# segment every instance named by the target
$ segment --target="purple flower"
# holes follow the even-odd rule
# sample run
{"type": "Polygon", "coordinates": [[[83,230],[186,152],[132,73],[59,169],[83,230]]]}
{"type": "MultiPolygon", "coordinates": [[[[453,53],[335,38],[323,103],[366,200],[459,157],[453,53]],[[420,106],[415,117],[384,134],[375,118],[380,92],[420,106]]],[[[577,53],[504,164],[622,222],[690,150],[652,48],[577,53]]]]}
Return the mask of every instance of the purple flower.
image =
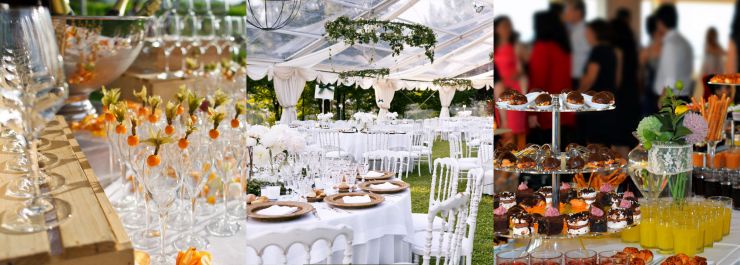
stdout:
{"type": "Polygon", "coordinates": [[[708,126],[706,120],[700,115],[692,112],[688,112],[684,117],[683,122],[683,126],[690,130],[692,133],[684,137],[687,143],[688,144],[695,144],[700,142],[704,140],[707,136],[708,126]]]}

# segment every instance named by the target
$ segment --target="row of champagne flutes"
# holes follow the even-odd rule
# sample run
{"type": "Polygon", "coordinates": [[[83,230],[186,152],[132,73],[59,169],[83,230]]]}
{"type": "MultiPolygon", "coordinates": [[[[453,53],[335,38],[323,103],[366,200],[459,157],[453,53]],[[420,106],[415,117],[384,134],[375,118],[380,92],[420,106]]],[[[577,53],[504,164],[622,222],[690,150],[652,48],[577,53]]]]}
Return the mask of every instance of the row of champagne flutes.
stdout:
{"type": "Polygon", "coordinates": [[[132,240],[136,248],[146,250],[160,249],[156,261],[166,264],[173,255],[167,255],[166,233],[168,229],[182,230],[174,239],[174,247],[180,251],[192,247],[203,249],[208,248],[208,239],[194,232],[198,209],[211,209],[203,204],[201,197],[206,196],[216,201],[217,194],[223,206],[219,211],[219,216],[205,226],[210,235],[222,237],[233,236],[239,229],[238,219],[229,217],[227,194],[232,193],[241,193],[241,173],[244,167],[244,126],[241,120],[245,111],[244,103],[237,100],[232,101],[227,95],[219,90],[207,97],[201,96],[183,86],[173,100],[164,104],[159,96],[147,94],[145,88],[135,93],[143,104],[132,104],[119,100],[120,92],[116,89],[104,90],[103,101],[108,130],[108,138],[118,161],[122,164],[121,173],[122,190],[131,185],[133,193],[113,203],[121,215],[125,226],[133,231],[132,240]],[[158,230],[150,225],[154,220],[150,215],[150,211],[156,212],[160,225],[158,230]],[[206,187],[214,189],[213,195],[209,196],[206,187]],[[133,176],[130,180],[126,177],[129,173],[133,176]]]}
{"type": "MultiPolygon", "coordinates": [[[[41,231],[58,226],[70,217],[72,209],[68,202],[48,196],[64,184],[64,178],[49,171],[58,161],[57,157],[39,150],[49,146],[50,141],[41,137],[47,123],[53,120],[56,112],[63,104],[68,94],[61,61],[55,39],[55,35],[48,10],[40,7],[16,9],[0,9],[0,57],[2,61],[0,72],[0,121],[3,131],[4,144],[3,152],[12,154],[14,158],[3,163],[1,171],[15,175],[14,181],[7,185],[6,195],[28,199],[12,211],[3,214],[0,228],[14,232],[29,233],[41,231]]],[[[53,134],[58,137],[59,130],[53,134]]]]}

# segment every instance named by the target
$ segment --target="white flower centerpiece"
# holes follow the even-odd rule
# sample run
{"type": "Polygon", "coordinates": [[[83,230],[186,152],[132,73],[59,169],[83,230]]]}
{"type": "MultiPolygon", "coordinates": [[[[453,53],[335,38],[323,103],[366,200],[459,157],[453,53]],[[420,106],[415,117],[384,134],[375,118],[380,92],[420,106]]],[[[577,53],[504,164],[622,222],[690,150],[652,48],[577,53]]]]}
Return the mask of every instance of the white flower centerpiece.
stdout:
{"type": "Polygon", "coordinates": [[[353,119],[357,122],[357,129],[360,131],[367,131],[369,128],[377,118],[375,114],[362,112],[358,112],[353,115],[353,119]]]}
{"type": "Polygon", "coordinates": [[[304,151],[306,147],[306,141],[303,135],[296,130],[282,124],[278,124],[270,128],[260,125],[256,125],[252,126],[247,129],[247,148],[251,150],[251,165],[259,169],[269,169],[272,174],[277,167],[279,169],[287,156],[293,154],[298,154],[304,151]]]}
{"type": "Polygon", "coordinates": [[[323,113],[317,114],[317,118],[319,121],[321,129],[322,128],[327,128],[329,127],[329,123],[333,118],[334,114],[330,112],[326,112],[328,113],[323,113]]]}

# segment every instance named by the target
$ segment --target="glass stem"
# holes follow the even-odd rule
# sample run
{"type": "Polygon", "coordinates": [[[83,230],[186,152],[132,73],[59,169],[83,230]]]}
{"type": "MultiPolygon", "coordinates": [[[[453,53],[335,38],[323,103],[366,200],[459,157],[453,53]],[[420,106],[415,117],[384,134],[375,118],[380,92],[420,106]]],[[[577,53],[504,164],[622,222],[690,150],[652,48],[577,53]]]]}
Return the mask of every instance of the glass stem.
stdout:
{"type": "Polygon", "coordinates": [[[26,144],[31,148],[29,155],[30,159],[31,172],[33,187],[33,199],[35,200],[41,196],[41,192],[39,184],[39,175],[38,156],[36,140],[32,140],[26,144]]]}
{"type": "Polygon", "coordinates": [[[710,168],[714,168],[714,160],[716,152],[716,147],[718,142],[714,141],[708,141],[707,144],[707,153],[708,157],[707,162],[709,165],[708,167],[710,168]]]}
{"type": "Polygon", "coordinates": [[[170,75],[170,66],[169,59],[171,52],[172,51],[168,52],[166,47],[164,50],[165,67],[164,65],[165,74],[168,76],[170,75]]]}
{"type": "Polygon", "coordinates": [[[189,229],[191,236],[194,236],[195,234],[195,227],[196,213],[197,195],[195,195],[190,199],[191,203],[190,222],[190,229],[189,229]]]}
{"type": "Polygon", "coordinates": [[[166,257],[165,252],[165,238],[167,214],[167,210],[163,211],[160,210],[159,214],[160,220],[160,257],[164,258],[166,257]]]}
{"type": "Polygon", "coordinates": [[[223,198],[224,210],[224,224],[228,224],[228,202],[227,198],[228,186],[228,173],[227,175],[225,171],[224,173],[225,177],[223,183],[222,182],[223,187],[222,198],[223,198]]]}

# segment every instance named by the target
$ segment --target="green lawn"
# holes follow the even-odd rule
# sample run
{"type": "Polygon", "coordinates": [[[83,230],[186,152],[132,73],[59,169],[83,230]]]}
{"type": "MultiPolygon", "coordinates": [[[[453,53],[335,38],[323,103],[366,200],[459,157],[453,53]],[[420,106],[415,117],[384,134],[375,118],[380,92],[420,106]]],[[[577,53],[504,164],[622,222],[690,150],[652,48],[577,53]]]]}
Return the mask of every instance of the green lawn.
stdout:
{"type": "MultiPolygon", "coordinates": [[[[493,264],[493,197],[489,195],[483,195],[478,210],[477,227],[474,240],[474,246],[472,264],[493,264]]],[[[409,178],[403,179],[411,185],[412,205],[412,211],[415,213],[426,213],[428,209],[429,197],[431,181],[431,175],[425,163],[422,163],[421,172],[421,176],[415,171],[409,174],[409,178]]],[[[441,157],[446,157],[450,154],[447,141],[435,141],[433,151],[433,159],[441,157]]],[[[459,186],[461,191],[465,190],[464,180],[459,186]]]]}

